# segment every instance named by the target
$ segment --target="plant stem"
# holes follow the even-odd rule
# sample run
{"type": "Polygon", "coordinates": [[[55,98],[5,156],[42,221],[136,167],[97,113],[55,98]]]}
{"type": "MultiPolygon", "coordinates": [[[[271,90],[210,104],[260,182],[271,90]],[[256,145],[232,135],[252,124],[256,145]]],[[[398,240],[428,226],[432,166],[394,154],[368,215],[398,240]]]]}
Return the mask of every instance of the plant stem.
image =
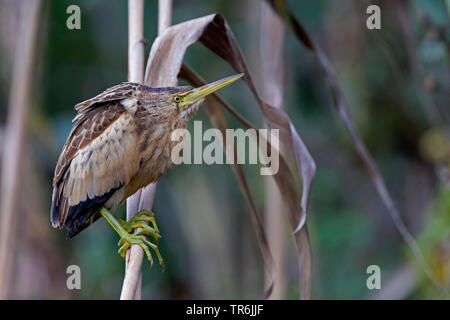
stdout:
{"type": "MultiPolygon", "coordinates": [[[[278,16],[266,2],[261,2],[260,19],[260,41],[261,63],[262,76],[263,98],[273,106],[280,109],[282,108],[283,98],[283,45],[285,32],[283,23],[278,16]]],[[[285,210],[280,193],[276,184],[270,176],[266,181],[266,198],[265,227],[270,248],[274,256],[275,267],[277,271],[274,279],[267,278],[266,283],[274,282],[274,286],[272,294],[269,299],[279,300],[285,298],[286,279],[285,274],[285,263],[287,243],[287,237],[285,236],[287,229],[285,217],[281,212],[285,210]]]]}
{"type": "MultiPolygon", "coordinates": [[[[143,37],[143,17],[144,7],[143,0],[129,0],[129,67],[137,68],[134,70],[129,69],[130,81],[144,82],[144,45],[142,41],[143,37]],[[140,78],[131,80],[131,75],[139,75],[140,78]],[[139,46],[139,51],[134,47],[139,46]],[[134,24],[140,24],[139,28],[134,24]],[[137,53],[140,57],[134,57],[137,53]],[[141,42],[141,46],[136,44],[141,42]]],[[[144,253],[141,246],[133,245],[129,251],[129,255],[127,255],[127,260],[126,273],[122,289],[121,299],[141,299],[141,288],[142,276],[141,269],[144,253]]],[[[137,192],[127,200],[127,219],[131,219],[135,213],[144,209],[151,211],[156,190],[156,183],[153,183],[137,192]]],[[[172,0],[159,0],[158,7],[158,36],[171,25],[172,5],[172,0]]]]}
{"type": "Polygon", "coordinates": [[[12,267],[14,239],[16,232],[15,215],[17,214],[20,197],[20,184],[23,180],[21,175],[22,167],[21,158],[25,140],[27,110],[30,103],[31,89],[37,34],[39,29],[38,20],[41,4],[40,0],[23,3],[24,16],[21,20],[21,26],[17,38],[16,56],[12,73],[12,82],[8,110],[8,118],[5,132],[1,182],[0,233],[0,299],[7,298],[9,285],[12,275],[12,267]]]}
{"type": "Polygon", "coordinates": [[[172,0],[159,0],[158,3],[158,35],[161,35],[166,29],[170,27],[171,23],[172,11],[172,0]]]}
{"type": "MultiPolygon", "coordinates": [[[[144,0],[128,0],[128,21],[129,29],[128,58],[128,77],[129,81],[143,83],[144,73],[144,43],[143,39],[144,19],[144,0]]],[[[141,283],[141,269],[144,253],[141,247],[133,244],[127,253],[126,262],[125,273],[120,300],[140,299],[141,283]]],[[[141,189],[127,200],[127,220],[131,219],[138,210],[141,194],[141,189]]]]}

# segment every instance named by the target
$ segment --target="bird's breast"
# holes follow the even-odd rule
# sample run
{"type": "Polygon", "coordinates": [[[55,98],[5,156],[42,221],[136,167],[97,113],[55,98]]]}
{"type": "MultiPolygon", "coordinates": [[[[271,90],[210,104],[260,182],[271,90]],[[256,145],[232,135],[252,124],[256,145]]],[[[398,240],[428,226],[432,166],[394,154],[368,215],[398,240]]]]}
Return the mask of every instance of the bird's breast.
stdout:
{"type": "Polygon", "coordinates": [[[171,158],[172,150],[179,142],[171,138],[175,129],[179,129],[181,126],[173,125],[159,125],[149,130],[143,132],[139,138],[139,142],[137,145],[140,155],[140,162],[138,171],[133,177],[125,188],[124,200],[141,188],[156,181],[172,167],[174,166],[171,158]]]}

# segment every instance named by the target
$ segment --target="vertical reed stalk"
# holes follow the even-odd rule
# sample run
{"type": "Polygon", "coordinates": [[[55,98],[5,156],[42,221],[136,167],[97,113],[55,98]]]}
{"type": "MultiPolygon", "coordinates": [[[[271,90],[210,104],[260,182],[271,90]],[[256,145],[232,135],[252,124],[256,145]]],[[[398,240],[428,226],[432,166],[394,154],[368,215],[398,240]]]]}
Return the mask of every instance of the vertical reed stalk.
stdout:
{"type": "MultiPolygon", "coordinates": [[[[284,34],[284,26],[282,21],[266,2],[261,2],[260,23],[261,28],[260,37],[260,45],[263,86],[264,99],[276,108],[281,108],[283,101],[283,63],[282,58],[284,34]]],[[[276,271],[273,291],[270,299],[280,300],[285,297],[286,278],[285,275],[285,264],[287,241],[287,229],[285,225],[285,215],[281,214],[284,208],[280,193],[274,180],[271,177],[266,180],[266,198],[265,227],[269,241],[269,245],[274,259],[276,271]]],[[[273,278],[269,278],[265,281],[270,283],[273,278]]]]}
{"type": "MultiPolygon", "coordinates": [[[[143,83],[144,77],[144,38],[143,34],[144,28],[144,0],[128,0],[128,35],[129,39],[128,44],[128,81],[135,82],[143,83]]],[[[126,260],[125,274],[120,299],[123,300],[140,299],[141,285],[141,267],[144,254],[142,248],[137,245],[132,245],[130,249],[127,253],[126,260]]],[[[127,220],[131,219],[138,211],[141,194],[141,189],[127,200],[127,220]]]]}
{"type": "Polygon", "coordinates": [[[40,0],[24,2],[19,32],[17,38],[16,52],[12,74],[8,112],[8,117],[5,131],[3,160],[2,162],[0,218],[0,299],[7,299],[9,283],[13,276],[13,270],[12,265],[16,225],[15,216],[17,212],[21,185],[26,177],[21,177],[22,167],[21,158],[25,140],[27,112],[30,103],[31,87],[33,76],[33,66],[35,55],[36,42],[39,26],[40,0]]]}
{"type": "MultiPolygon", "coordinates": [[[[144,5],[143,0],[129,0],[129,81],[144,82],[144,53],[143,32],[143,21],[144,5]],[[135,76],[140,78],[134,78],[135,76]]],[[[144,253],[141,247],[133,244],[127,255],[127,260],[126,273],[123,284],[121,296],[121,300],[141,299],[141,290],[142,274],[141,269],[144,253]]],[[[140,190],[127,200],[127,219],[131,219],[135,213],[144,209],[151,210],[153,203],[157,184],[155,183],[140,190]]],[[[158,5],[158,35],[160,35],[164,30],[170,26],[172,13],[172,0],[159,0],[158,5]]]]}

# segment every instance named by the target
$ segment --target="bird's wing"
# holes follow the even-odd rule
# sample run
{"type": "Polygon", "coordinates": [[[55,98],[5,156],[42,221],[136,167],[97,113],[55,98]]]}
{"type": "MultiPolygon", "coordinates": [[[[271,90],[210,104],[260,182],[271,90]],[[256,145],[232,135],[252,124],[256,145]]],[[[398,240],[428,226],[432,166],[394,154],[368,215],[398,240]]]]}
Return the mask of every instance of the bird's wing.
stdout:
{"type": "MultiPolygon", "coordinates": [[[[139,165],[138,153],[136,149],[136,136],[130,125],[132,116],[118,100],[105,102],[98,100],[90,103],[90,107],[83,109],[83,115],[78,120],[71,132],[57,163],[53,182],[54,186],[52,204],[51,219],[54,227],[66,225],[69,229],[69,235],[74,233],[88,219],[97,212],[115,191],[127,183],[136,172],[139,165]]],[[[118,99],[127,98],[122,95],[118,99]]]]}
{"type": "Polygon", "coordinates": [[[134,99],[138,100],[141,92],[142,85],[137,83],[126,82],[107,89],[93,98],[84,101],[74,106],[78,113],[74,120],[75,123],[64,146],[56,167],[53,183],[60,179],[62,172],[67,162],[71,160],[78,149],[86,146],[92,140],[102,133],[122,112],[125,112],[124,106],[116,106],[116,104],[124,99],[134,99]],[[114,105],[117,107],[106,110],[110,105],[114,105]],[[94,115],[97,118],[93,119],[94,115]]]}
{"type": "Polygon", "coordinates": [[[95,104],[124,99],[124,98],[137,97],[141,91],[142,85],[137,83],[126,82],[121,84],[120,84],[107,89],[93,98],[84,101],[75,105],[75,109],[80,113],[84,112],[95,105],[95,104]]]}

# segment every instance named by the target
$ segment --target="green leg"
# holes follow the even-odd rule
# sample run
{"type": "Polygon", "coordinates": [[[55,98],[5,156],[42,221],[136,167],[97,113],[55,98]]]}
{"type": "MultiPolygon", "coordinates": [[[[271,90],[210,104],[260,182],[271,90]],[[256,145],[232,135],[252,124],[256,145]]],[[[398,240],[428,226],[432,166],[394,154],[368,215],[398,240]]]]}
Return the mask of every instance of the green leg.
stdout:
{"type": "Polygon", "coordinates": [[[130,245],[135,244],[140,246],[144,251],[148,259],[152,264],[152,258],[150,252],[149,247],[153,249],[157,256],[160,264],[164,268],[164,263],[157,245],[161,237],[155,221],[154,214],[146,210],[139,212],[129,221],[125,221],[117,217],[105,208],[100,209],[102,215],[110,224],[114,228],[121,238],[118,244],[119,248],[118,253],[125,259],[126,252],[130,245]],[[147,240],[146,236],[151,236],[156,243],[155,244],[147,240]],[[137,228],[143,229],[133,235],[133,230],[137,228]],[[152,225],[152,227],[143,222],[148,220],[152,225]]]}

